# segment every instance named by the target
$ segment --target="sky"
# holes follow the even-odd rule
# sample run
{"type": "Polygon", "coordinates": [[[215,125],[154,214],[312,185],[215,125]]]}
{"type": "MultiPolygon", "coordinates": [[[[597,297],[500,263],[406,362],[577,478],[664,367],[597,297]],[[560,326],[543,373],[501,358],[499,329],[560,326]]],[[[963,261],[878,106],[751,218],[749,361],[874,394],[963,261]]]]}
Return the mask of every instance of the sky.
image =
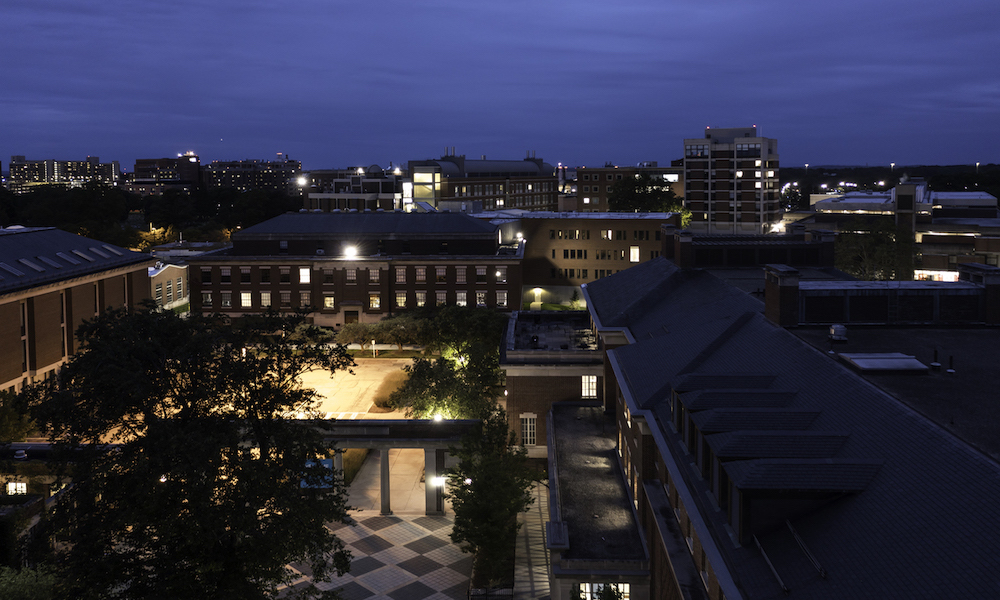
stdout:
{"type": "Polygon", "coordinates": [[[703,137],[705,127],[757,127],[761,136],[776,138],[782,166],[1000,163],[1000,4],[993,0],[754,0],[554,0],[477,2],[466,0],[296,0],[141,0],[0,2],[0,161],[7,170],[9,158],[76,160],[95,155],[131,171],[136,158],[166,157],[193,150],[203,160],[274,159],[280,151],[311,170],[439,158],[449,146],[471,158],[522,159],[530,152],[552,164],[597,166],[655,160],[665,165],[683,155],[683,139],[703,137]]]}

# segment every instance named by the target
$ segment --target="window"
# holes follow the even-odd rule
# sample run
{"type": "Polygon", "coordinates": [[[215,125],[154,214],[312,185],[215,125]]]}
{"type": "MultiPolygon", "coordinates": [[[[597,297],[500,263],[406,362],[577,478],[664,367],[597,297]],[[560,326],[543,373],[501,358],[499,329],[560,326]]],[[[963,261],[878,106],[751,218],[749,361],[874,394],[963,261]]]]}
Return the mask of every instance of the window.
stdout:
{"type": "Polygon", "coordinates": [[[581,378],[581,397],[584,399],[597,399],[597,375],[583,375],[581,378]]]}
{"type": "Polygon", "coordinates": [[[446,275],[447,267],[440,266],[435,268],[435,278],[436,282],[441,283],[446,282],[446,275]]]}
{"type": "Polygon", "coordinates": [[[621,593],[624,600],[630,600],[630,584],[626,583],[580,583],[578,588],[579,592],[578,597],[582,600],[598,600],[601,596],[601,592],[605,586],[610,586],[617,589],[621,593]]]}
{"type": "Polygon", "coordinates": [[[467,291],[456,291],[456,305],[461,306],[467,306],[467,291]]]}
{"type": "Polygon", "coordinates": [[[290,267],[279,267],[279,279],[280,283],[290,283],[290,267]]]}
{"type": "Polygon", "coordinates": [[[220,279],[221,283],[228,284],[226,283],[231,283],[231,267],[220,267],[220,279]]]}
{"type": "Polygon", "coordinates": [[[496,291],[496,306],[499,308],[507,308],[507,291],[496,291]]]}
{"type": "Polygon", "coordinates": [[[162,306],[163,302],[163,293],[162,284],[158,283],[155,286],[155,302],[157,306],[162,306]]]}
{"type": "Polygon", "coordinates": [[[438,291],[435,295],[436,305],[441,306],[446,304],[447,299],[446,292],[442,291],[438,291]]]}
{"type": "Polygon", "coordinates": [[[416,291],[415,294],[416,307],[424,307],[426,303],[426,291],[416,291]]]}
{"type": "Polygon", "coordinates": [[[324,309],[335,309],[335,296],[331,294],[325,294],[324,297],[324,303],[323,305],[324,309]]]}
{"type": "Polygon", "coordinates": [[[381,308],[380,293],[369,293],[369,309],[377,310],[381,308]]]}
{"type": "Polygon", "coordinates": [[[261,283],[271,283],[271,271],[270,267],[265,267],[260,269],[260,279],[261,283]]]}
{"type": "Polygon", "coordinates": [[[279,251],[282,253],[287,253],[288,249],[288,242],[286,241],[279,241],[279,251]]]}
{"type": "Polygon", "coordinates": [[[304,292],[300,292],[300,296],[299,307],[303,308],[311,306],[311,293],[307,291],[302,291],[304,292]]]}
{"type": "Polygon", "coordinates": [[[201,268],[201,282],[204,284],[212,284],[212,279],[211,268],[201,268]]]}
{"type": "Polygon", "coordinates": [[[476,266],[476,283],[486,283],[486,276],[487,268],[484,266],[476,266]]]}
{"type": "Polygon", "coordinates": [[[212,300],[212,294],[209,292],[202,292],[202,307],[211,307],[213,303],[212,300]]]}
{"type": "Polygon", "coordinates": [[[334,273],[333,269],[323,269],[323,284],[334,284],[334,273]]]}
{"type": "Polygon", "coordinates": [[[630,246],[629,251],[629,261],[635,263],[640,262],[640,251],[638,246],[630,246]]]}
{"type": "Polygon", "coordinates": [[[397,267],[395,270],[395,283],[406,283],[406,267],[397,267]]]}
{"type": "Polygon", "coordinates": [[[167,280],[165,286],[165,302],[169,303],[173,302],[173,284],[172,280],[167,280]]]}
{"type": "Polygon", "coordinates": [[[183,287],[182,278],[178,277],[176,281],[176,288],[175,286],[176,297],[179,299],[183,297],[183,287]]]}
{"type": "Polygon", "coordinates": [[[230,308],[232,305],[232,296],[231,292],[221,292],[221,306],[224,308],[230,308]]]}
{"type": "Polygon", "coordinates": [[[395,297],[395,304],[397,308],[406,308],[406,292],[396,292],[395,297]]]}
{"type": "Polygon", "coordinates": [[[356,284],[357,280],[357,269],[353,268],[345,269],[346,276],[346,280],[348,284],[356,284]]]}
{"type": "Polygon", "coordinates": [[[251,271],[250,267],[240,267],[240,281],[245,284],[251,282],[251,271]]]}
{"type": "Polygon", "coordinates": [[[260,297],[260,304],[261,308],[271,308],[271,292],[261,292],[260,297]]]}
{"type": "Polygon", "coordinates": [[[27,494],[27,486],[26,482],[8,482],[6,486],[6,495],[23,495],[27,494]]]}
{"type": "Polygon", "coordinates": [[[369,279],[370,283],[380,283],[380,270],[376,268],[372,269],[369,269],[369,279]]]}
{"type": "Polygon", "coordinates": [[[476,291],[476,305],[479,307],[486,307],[486,291],[476,291]]]}
{"type": "Polygon", "coordinates": [[[310,267],[299,267],[299,283],[306,284],[310,283],[310,267]]]}
{"type": "Polygon", "coordinates": [[[467,267],[463,266],[456,266],[456,283],[461,284],[465,284],[467,281],[467,267]]]}
{"type": "Polygon", "coordinates": [[[421,266],[417,266],[415,269],[415,278],[417,282],[426,282],[426,267],[421,266]]]}
{"type": "Polygon", "coordinates": [[[521,441],[523,446],[532,446],[536,445],[536,429],[537,415],[533,413],[522,413],[520,418],[521,424],[521,441]]]}
{"type": "Polygon", "coordinates": [[[291,308],[291,293],[288,291],[281,291],[280,294],[280,302],[281,308],[291,308]]]}
{"type": "Polygon", "coordinates": [[[250,308],[252,306],[251,293],[249,292],[240,292],[240,307],[246,308],[250,308]]]}

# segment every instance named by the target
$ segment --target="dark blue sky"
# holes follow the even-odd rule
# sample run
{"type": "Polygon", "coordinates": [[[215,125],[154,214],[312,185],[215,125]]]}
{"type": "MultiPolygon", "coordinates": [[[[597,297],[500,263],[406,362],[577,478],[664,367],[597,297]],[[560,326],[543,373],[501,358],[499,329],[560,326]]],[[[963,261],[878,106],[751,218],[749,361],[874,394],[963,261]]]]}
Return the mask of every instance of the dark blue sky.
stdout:
{"type": "Polygon", "coordinates": [[[704,127],[758,126],[762,135],[778,138],[781,164],[947,164],[1000,162],[1000,5],[994,0],[839,0],[833,3],[797,0],[582,0],[575,2],[437,0],[430,2],[299,0],[124,1],[34,0],[0,5],[0,160],[6,170],[10,155],[77,160],[93,154],[131,170],[135,160],[195,150],[203,161],[273,157],[281,151],[315,169],[438,157],[448,145],[471,157],[522,158],[529,149],[554,164],[597,165],[680,158],[683,138],[703,136],[704,127]]]}

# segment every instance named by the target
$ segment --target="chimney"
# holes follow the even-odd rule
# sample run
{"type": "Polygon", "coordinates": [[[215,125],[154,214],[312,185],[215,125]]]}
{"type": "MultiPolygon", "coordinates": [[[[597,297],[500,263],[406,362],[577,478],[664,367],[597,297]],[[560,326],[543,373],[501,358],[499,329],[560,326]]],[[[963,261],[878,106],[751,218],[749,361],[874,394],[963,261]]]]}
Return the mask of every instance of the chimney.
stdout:
{"type": "Polygon", "coordinates": [[[800,274],[797,269],[781,264],[767,264],[765,268],[766,281],[765,288],[765,318],[782,327],[793,327],[799,325],[799,284],[800,274]]]}

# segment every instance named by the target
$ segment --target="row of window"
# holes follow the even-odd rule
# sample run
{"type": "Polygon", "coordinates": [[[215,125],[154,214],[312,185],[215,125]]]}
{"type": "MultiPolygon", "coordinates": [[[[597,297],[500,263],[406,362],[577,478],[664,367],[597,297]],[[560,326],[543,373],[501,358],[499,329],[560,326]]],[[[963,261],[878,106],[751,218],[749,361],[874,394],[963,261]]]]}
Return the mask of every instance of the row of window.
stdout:
{"type": "Polygon", "coordinates": [[[174,301],[174,294],[176,289],[176,299],[183,298],[183,285],[182,278],[177,278],[175,288],[172,280],[168,280],[164,283],[157,283],[155,286],[155,301],[157,306],[163,306],[164,301],[169,304],[174,301]],[[164,297],[165,290],[165,299],[164,297]]]}
{"type": "MultiPolygon", "coordinates": [[[[219,293],[220,308],[232,308],[267,309],[272,307],[272,292],[240,292],[236,294],[227,290],[219,293]],[[253,303],[256,295],[257,303],[253,303]]],[[[470,292],[457,290],[454,294],[454,304],[468,307],[470,298],[474,298],[476,306],[483,307],[487,306],[487,292],[483,291],[470,292]]],[[[373,292],[368,295],[368,309],[380,310],[382,306],[382,293],[373,292]]],[[[283,290],[279,295],[280,308],[287,309],[292,308],[292,292],[283,290]]],[[[312,307],[311,291],[298,292],[298,307],[312,307]]],[[[496,307],[505,309],[508,305],[508,291],[495,291],[496,307]]],[[[396,292],[394,296],[396,308],[407,308],[409,302],[407,292],[396,292]]],[[[336,310],[336,297],[332,294],[324,294],[322,310],[336,310]]],[[[424,291],[415,291],[413,299],[415,307],[422,307],[426,305],[428,292],[424,291]]],[[[448,291],[439,291],[433,296],[437,305],[444,305],[448,303],[448,291]]],[[[212,307],[214,298],[212,292],[202,292],[202,306],[206,308],[212,307]]]]}
{"type": "MultiPolygon", "coordinates": [[[[590,239],[590,230],[570,229],[572,230],[559,230],[549,229],[549,239],[585,240],[590,239]]],[[[618,230],[602,229],[600,231],[602,240],[609,240],[624,241],[629,239],[627,230],[618,230]]],[[[633,230],[631,238],[634,241],[649,241],[650,237],[650,230],[633,230]]],[[[658,229],[654,231],[654,239],[658,241],[661,239],[661,231],[658,229]]]]}
{"type": "MultiPolygon", "coordinates": [[[[467,283],[468,267],[462,266],[437,266],[432,269],[435,282],[446,282],[449,269],[454,271],[455,283],[467,283]]],[[[308,266],[295,267],[297,274],[297,283],[308,284],[312,282],[312,268],[308,266]]],[[[418,265],[414,270],[415,281],[419,283],[428,281],[428,267],[418,265]]],[[[293,269],[289,267],[279,267],[279,283],[291,283],[293,269]]],[[[486,283],[489,269],[485,266],[475,266],[475,282],[486,283]]],[[[225,284],[232,283],[232,267],[220,267],[220,283],[225,284]]],[[[507,266],[497,266],[494,272],[495,280],[500,283],[507,283],[507,266]]],[[[251,267],[239,267],[240,283],[252,283],[251,267]]],[[[272,267],[259,267],[260,283],[271,283],[272,267]]],[[[408,281],[406,267],[395,267],[395,283],[404,283],[408,281]]],[[[346,282],[349,284],[358,282],[358,268],[344,269],[346,282]]],[[[369,283],[379,283],[382,277],[380,269],[367,269],[369,283]]],[[[212,284],[212,267],[202,267],[201,272],[202,284],[212,284]]],[[[334,283],[334,269],[322,269],[322,281],[325,285],[334,283]]]]}
{"type": "MultiPolygon", "coordinates": [[[[582,176],[582,180],[587,181],[591,180],[591,176],[593,181],[597,181],[600,179],[600,175],[596,173],[591,175],[585,172],[582,176]]],[[[605,175],[607,181],[612,181],[614,177],[614,179],[621,180],[623,177],[621,173],[613,174],[609,173],[605,175]]],[[[609,189],[610,192],[610,186],[609,189]]]]}

